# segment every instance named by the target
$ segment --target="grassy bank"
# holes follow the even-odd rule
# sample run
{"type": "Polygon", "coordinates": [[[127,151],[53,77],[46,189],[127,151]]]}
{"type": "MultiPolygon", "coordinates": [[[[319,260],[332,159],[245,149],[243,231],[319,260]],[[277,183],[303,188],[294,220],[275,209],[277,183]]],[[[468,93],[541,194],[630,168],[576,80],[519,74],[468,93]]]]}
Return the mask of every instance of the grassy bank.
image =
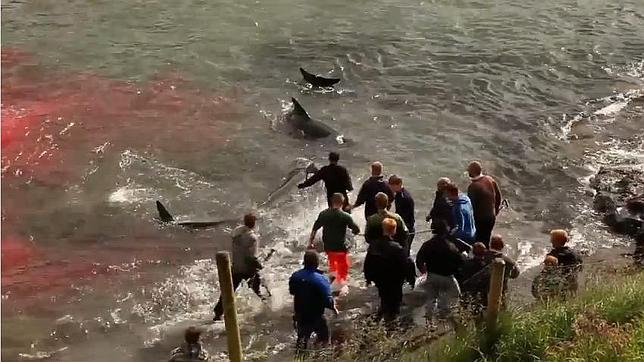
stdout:
{"type": "Polygon", "coordinates": [[[525,310],[514,310],[502,316],[498,331],[495,335],[490,336],[472,327],[467,329],[459,336],[451,336],[433,344],[412,352],[403,353],[399,359],[413,361],[429,360],[444,361],[600,361],[644,361],[644,273],[640,271],[626,270],[618,273],[603,275],[589,282],[584,290],[575,298],[564,302],[555,302],[529,307],[525,310]]]}

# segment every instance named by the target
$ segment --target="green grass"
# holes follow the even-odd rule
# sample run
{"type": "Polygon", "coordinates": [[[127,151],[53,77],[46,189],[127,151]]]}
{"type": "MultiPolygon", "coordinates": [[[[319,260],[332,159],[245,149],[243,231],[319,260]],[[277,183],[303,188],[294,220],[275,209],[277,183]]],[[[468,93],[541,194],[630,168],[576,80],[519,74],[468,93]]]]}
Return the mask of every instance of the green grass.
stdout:
{"type": "Polygon", "coordinates": [[[604,275],[600,281],[591,285],[576,297],[567,301],[554,302],[534,307],[530,310],[510,312],[501,318],[496,336],[488,336],[483,332],[470,329],[462,336],[454,337],[419,351],[411,352],[402,359],[411,361],[428,360],[461,362],[474,361],[644,361],[644,272],[615,275],[604,275]]]}

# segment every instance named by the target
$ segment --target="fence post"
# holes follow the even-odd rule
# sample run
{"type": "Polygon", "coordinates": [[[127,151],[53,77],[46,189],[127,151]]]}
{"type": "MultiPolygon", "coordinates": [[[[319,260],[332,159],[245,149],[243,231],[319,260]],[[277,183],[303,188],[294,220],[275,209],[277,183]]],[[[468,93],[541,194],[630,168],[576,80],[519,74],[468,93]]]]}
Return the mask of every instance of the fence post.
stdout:
{"type": "Polygon", "coordinates": [[[232,280],[231,266],[230,257],[228,252],[218,252],[216,255],[216,260],[218,272],[220,289],[224,310],[224,317],[228,348],[228,354],[231,362],[243,362],[240,332],[237,320],[237,315],[236,311],[234,290],[232,280]]]}
{"type": "Polygon", "coordinates": [[[505,262],[500,258],[496,258],[492,263],[492,267],[490,279],[490,285],[488,295],[488,304],[486,314],[486,319],[487,329],[490,333],[494,333],[497,329],[497,323],[498,315],[500,310],[503,290],[505,262]]]}

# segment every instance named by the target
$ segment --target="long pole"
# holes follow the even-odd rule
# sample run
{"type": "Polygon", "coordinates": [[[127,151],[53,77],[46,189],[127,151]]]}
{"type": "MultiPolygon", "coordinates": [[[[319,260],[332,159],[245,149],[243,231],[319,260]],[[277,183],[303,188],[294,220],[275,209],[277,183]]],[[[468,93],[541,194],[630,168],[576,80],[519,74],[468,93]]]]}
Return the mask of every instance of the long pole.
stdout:
{"type": "Polygon", "coordinates": [[[486,316],[487,330],[492,334],[496,332],[498,315],[500,311],[503,288],[505,263],[503,259],[497,258],[492,262],[492,266],[490,280],[490,286],[488,294],[488,303],[486,316]]]}
{"type": "Polygon", "coordinates": [[[216,260],[219,278],[219,282],[222,298],[224,310],[224,318],[228,349],[229,358],[231,362],[243,362],[240,332],[237,317],[235,302],[235,298],[232,278],[230,257],[228,252],[218,252],[216,255],[216,260]]]}

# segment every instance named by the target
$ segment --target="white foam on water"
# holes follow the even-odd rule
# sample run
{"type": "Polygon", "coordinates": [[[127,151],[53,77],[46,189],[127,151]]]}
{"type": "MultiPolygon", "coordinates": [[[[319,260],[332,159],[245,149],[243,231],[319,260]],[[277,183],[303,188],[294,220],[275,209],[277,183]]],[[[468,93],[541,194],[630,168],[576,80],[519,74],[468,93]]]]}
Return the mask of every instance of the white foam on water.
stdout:
{"type": "Polygon", "coordinates": [[[613,115],[617,113],[623,109],[629,104],[630,100],[626,100],[628,101],[623,101],[610,104],[609,105],[594,112],[595,115],[609,116],[613,115]]]}
{"type": "Polygon", "coordinates": [[[119,187],[119,188],[111,193],[108,197],[108,201],[111,203],[139,203],[154,200],[153,193],[149,190],[145,188],[128,185],[128,186],[119,187]]]}

